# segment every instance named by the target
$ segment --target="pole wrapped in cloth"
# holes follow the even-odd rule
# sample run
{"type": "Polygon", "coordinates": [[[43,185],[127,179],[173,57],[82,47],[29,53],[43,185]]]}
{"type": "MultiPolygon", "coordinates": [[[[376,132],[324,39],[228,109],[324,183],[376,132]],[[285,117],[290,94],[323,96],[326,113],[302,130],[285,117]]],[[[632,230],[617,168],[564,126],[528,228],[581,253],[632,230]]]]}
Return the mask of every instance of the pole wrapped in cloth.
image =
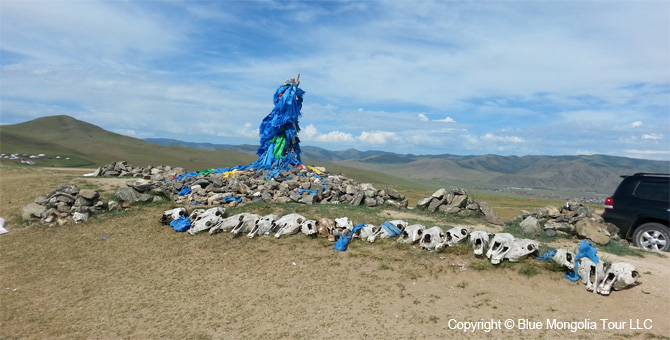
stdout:
{"type": "Polygon", "coordinates": [[[289,170],[291,165],[296,166],[302,164],[300,153],[299,139],[297,134],[300,130],[298,122],[301,112],[304,91],[297,86],[300,84],[298,75],[298,82],[293,79],[286,82],[277,89],[273,97],[274,107],[270,114],[265,117],[262,122],[259,129],[260,135],[260,144],[257,154],[259,156],[258,160],[250,165],[252,168],[270,170],[289,170]]]}

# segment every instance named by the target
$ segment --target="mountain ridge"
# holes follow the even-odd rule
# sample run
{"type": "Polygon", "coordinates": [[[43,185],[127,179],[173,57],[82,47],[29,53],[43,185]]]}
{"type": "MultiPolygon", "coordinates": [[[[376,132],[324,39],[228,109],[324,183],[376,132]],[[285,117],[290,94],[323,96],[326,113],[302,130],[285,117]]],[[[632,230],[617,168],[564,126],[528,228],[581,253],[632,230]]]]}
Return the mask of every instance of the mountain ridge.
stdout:
{"type": "MultiPolygon", "coordinates": [[[[456,181],[474,186],[509,187],[522,187],[557,190],[571,190],[583,192],[595,192],[608,195],[612,193],[620,181],[620,176],[641,172],[670,173],[670,162],[646,160],[604,155],[556,156],[530,155],[526,156],[476,155],[424,155],[400,154],[384,151],[362,151],[354,149],[333,151],[313,146],[303,145],[301,157],[306,164],[318,164],[335,167],[346,167],[381,173],[403,179],[444,182],[456,181]]],[[[65,115],[44,117],[18,124],[0,126],[0,150],[4,152],[43,153],[46,148],[52,152],[72,155],[82,159],[81,164],[98,166],[121,160],[140,165],[148,163],[180,166],[193,170],[248,164],[256,159],[257,146],[245,144],[239,145],[187,142],[164,138],[143,140],[110,132],[92,124],[65,115]]]]}

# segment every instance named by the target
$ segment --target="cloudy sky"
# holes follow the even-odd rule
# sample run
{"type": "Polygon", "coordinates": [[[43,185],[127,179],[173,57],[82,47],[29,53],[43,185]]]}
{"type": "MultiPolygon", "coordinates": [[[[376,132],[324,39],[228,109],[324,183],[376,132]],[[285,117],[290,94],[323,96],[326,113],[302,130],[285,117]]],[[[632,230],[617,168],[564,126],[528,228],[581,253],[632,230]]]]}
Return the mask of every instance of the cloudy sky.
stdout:
{"type": "Polygon", "coordinates": [[[403,1],[62,1],[0,0],[0,124],[14,124],[45,116],[65,114],[111,131],[138,138],[172,138],[186,141],[234,144],[259,144],[258,125],[272,109],[272,94],[285,80],[300,75],[301,87],[306,91],[300,123],[302,144],[337,150],[350,148],[420,154],[576,155],[593,153],[670,161],[670,6],[668,1],[403,1]]]}

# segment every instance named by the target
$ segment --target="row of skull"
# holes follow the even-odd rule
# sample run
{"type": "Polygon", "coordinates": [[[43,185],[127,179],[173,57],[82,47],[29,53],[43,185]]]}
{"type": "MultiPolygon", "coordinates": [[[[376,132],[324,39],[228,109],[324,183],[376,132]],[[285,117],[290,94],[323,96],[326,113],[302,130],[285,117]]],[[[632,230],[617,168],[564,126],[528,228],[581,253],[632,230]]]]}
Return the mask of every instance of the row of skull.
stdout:
{"type": "MultiPolygon", "coordinates": [[[[182,207],[164,211],[160,223],[167,224],[181,217],[189,216],[191,227],[186,231],[192,235],[206,231],[210,234],[230,232],[232,238],[245,234],[250,238],[272,235],[276,238],[301,233],[305,235],[321,235],[334,242],[339,236],[349,236],[373,242],[378,239],[391,238],[389,231],[381,226],[366,224],[352,234],[353,224],[347,217],[333,219],[325,218],[312,220],[294,212],[283,216],[271,214],[263,216],[251,213],[240,213],[225,218],[225,208],[195,209],[189,214],[186,208],[182,207]]],[[[517,262],[526,257],[537,254],[539,247],[538,242],[530,239],[517,239],[510,233],[497,233],[493,234],[480,230],[471,231],[467,227],[458,226],[445,231],[439,226],[428,228],[420,224],[411,225],[401,220],[388,221],[402,231],[396,242],[408,244],[418,244],[421,249],[438,252],[442,248],[454,246],[461,242],[469,241],[476,256],[486,256],[494,266],[506,259],[511,262],[517,262]]],[[[619,290],[638,284],[639,273],[633,265],[624,262],[614,263],[609,266],[601,260],[597,264],[587,257],[581,257],[577,265],[578,273],[587,290],[608,296],[612,289],[619,290]]],[[[574,270],[576,254],[568,250],[558,249],[552,260],[570,270],[574,270]]]]}

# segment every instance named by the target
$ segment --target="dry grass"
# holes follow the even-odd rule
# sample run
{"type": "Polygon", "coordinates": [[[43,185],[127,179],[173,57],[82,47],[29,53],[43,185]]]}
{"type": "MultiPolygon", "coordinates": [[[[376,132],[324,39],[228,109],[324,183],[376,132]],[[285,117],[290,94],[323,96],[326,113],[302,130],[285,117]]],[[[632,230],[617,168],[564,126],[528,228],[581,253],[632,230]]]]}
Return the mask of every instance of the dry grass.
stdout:
{"type": "MultiPolygon", "coordinates": [[[[610,319],[649,318],[654,319],[654,329],[643,333],[631,331],[586,331],[575,334],[567,330],[530,333],[535,338],[553,339],[565,337],[610,338],[619,334],[641,339],[649,335],[668,334],[668,295],[651,283],[645,283],[653,295],[643,295],[639,288],[615,293],[608,298],[586,292],[583,287],[565,282],[561,273],[539,267],[518,270],[523,265],[496,267],[474,257],[465,245],[433,254],[389,239],[371,243],[353,239],[346,253],[335,251],[326,239],[301,236],[249,239],[244,237],[232,239],[227,234],[191,236],[158,224],[159,216],[171,203],[134,207],[128,211],[95,218],[84,224],[59,227],[22,226],[18,210],[35,197],[50,192],[61,183],[72,182],[82,186],[90,179],[56,171],[0,167],[0,212],[8,221],[9,233],[1,236],[0,339],[337,339],[502,338],[526,336],[526,332],[515,329],[483,333],[465,333],[447,328],[448,320],[471,321],[528,317],[540,322],[549,317],[565,320],[606,317],[610,319]],[[648,299],[656,308],[635,308],[628,302],[643,305],[648,299]]],[[[348,216],[355,222],[365,219],[380,221],[388,217],[383,212],[342,206],[314,207],[266,204],[244,207],[263,213],[295,211],[308,215],[348,216]]],[[[646,275],[660,283],[668,276],[653,269],[654,275],[646,275]]]]}

